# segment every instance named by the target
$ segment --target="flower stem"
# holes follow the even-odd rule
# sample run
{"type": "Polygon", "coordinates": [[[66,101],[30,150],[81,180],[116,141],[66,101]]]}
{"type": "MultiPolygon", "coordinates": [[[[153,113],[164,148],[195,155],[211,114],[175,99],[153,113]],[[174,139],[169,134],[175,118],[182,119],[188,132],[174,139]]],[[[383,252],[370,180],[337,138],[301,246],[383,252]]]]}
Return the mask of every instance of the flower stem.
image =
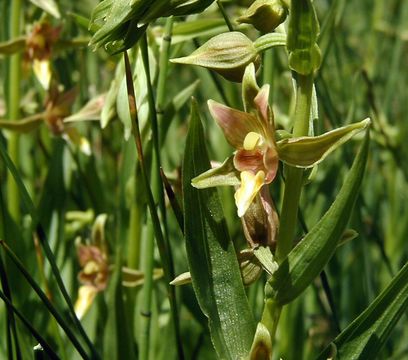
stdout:
{"type": "MultiPolygon", "coordinates": [[[[11,56],[9,66],[8,97],[8,119],[16,120],[20,118],[20,106],[21,60],[21,53],[17,53],[11,56]]],[[[8,198],[8,205],[10,214],[15,221],[18,221],[20,217],[19,198],[18,188],[12,176],[9,176],[7,180],[8,198]]],[[[11,4],[11,15],[10,32],[9,34],[11,39],[17,38],[20,34],[21,24],[22,0],[13,0],[11,4]]],[[[8,147],[8,151],[13,162],[18,168],[19,146],[19,137],[17,133],[12,133],[9,138],[8,147]]]]}
{"type": "Polygon", "coordinates": [[[257,50],[258,53],[266,50],[276,46],[285,46],[286,44],[286,35],[281,33],[270,33],[262,36],[255,40],[254,45],[257,50]]]}
{"type": "MultiPolygon", "coordinates": [[[[298,208],[301,194],[303,175],[303,170],[298,168],[287,166],[287,171],[284,194],[281,216],[279,239],[277,243],[276,256],[277,261],[280,262],[287,256],[292,248],[296,229],[298,208]]],[[[313,85],[313,74],[307,75],[302,75],[298,74],[296,77],[296,96],[295,115],[293,134],[296,137],[308,135],[312,93],[313,85]]]]}

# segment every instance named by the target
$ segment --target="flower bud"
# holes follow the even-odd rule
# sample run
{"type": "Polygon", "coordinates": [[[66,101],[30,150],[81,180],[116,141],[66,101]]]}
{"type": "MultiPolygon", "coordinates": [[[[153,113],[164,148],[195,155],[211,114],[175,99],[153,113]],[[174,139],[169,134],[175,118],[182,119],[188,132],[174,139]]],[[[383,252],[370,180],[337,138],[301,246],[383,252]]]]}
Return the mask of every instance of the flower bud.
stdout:
{"type": "Polygon", "coordinates": [[[235,82],[241,82],[247,65],[254,62],[256,68],[259,67],[260,60],[253,42],[241,32],[228,32],[216,36],[212,38],[190,55],[182,58],[172,59],[171,62],[185,64],[198,65],[215,71],[228,80],[235,82]]]}
{"type": "Polygon", "coordinates": [[[285,21],[288,14],[288,9],[286,5],[280,0],[256,0],[244,13],[242,16],[237,19],[237,22],[242,23],[247,23],[251,24],[258,30],[265,33],[271,32],[278,26],[285,21]]]}

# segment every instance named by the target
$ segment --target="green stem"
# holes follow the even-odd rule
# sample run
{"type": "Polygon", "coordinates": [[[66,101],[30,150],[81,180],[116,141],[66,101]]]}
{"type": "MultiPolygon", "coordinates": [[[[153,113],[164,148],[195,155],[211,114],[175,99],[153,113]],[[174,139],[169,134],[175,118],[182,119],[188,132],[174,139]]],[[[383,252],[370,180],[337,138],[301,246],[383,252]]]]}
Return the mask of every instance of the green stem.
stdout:
{"type": "MultiPolygon", "coordinates": [[[[140,331],[139,346],[140,351],[139,355],[141,360],[149,360],[150,340],[150,335],[152,312],[153,279],[154,261],[154,228],[152,222],[151,216],[148,216],[146,238],[145,245],[143,249],[143,256],[144,260],[142,268],[144,275],[144,282],[142,290],[142,300],[140,314],[140,331]]],[[[154,171],[152,166],[152,176],[154,179],[154,171]]],[[[153,157],[155,159],[154,154],[153,157]]]]}
{"type": "Polygon", "coordinates": [[[282,306],[276,304],[273,300],[269,299],[267,300],[266,300],[261,320],[260,322],[268,329],[272,342],[272,344],[275,337],[276,332],[280,317],[282,309],[282,306]]]}
{"type": "MultiPolygon", "coordinates": [[[[165,242],[156,208],[152,190],[150,186],[145,160],[140,131],[139,121],[138,117],[131,69],[129,60],[126,50],[124,53],[126,80],[129,103],[129,107],[132,124],[132,131],[134,138],[140,164],[144,190],[146,194],[148,206],[155,238],[157,242],[165,273],[166,281],[169,274],[167,270],[169,269],[166,254],[166,250],[164,247],[165,242]]],[[[145,346],[143,356],[141,351],[140,359],[147,359],[148,351],[148,347],[145,346]]],[[[149,310],[143,315],[146,315],[148,326],[150,323],[150,314],[149,310]]],[[[148,290],[146,283],[148,274],[146,274],[145,286],[148,290]]],[[[156,166],[153,165],[152,169],[155,169],[156,166]]],[[[153,170],[155,174],[157,172],[153,170]]]]}
{"type": "MultiPolygon", "coordinates": [[[[21,53],[16,53],[10,57],[8,91],[8,117],[11,119],[20,119],[20,105],[21,61],[21,53]]],[[[14,220],[18,222],[20,218],[19,197],[18,187],[12,176],[9,176],[7,180],[8,198],[8,205],[9,211],[14,220]]],[[[11,4],[11,11],[10,36],[11,39],[17,38],[20,34],[21,24],[22,0],[13,0],[11,4]]],[[[9,138],[8,147],[8,151],[13,162],[18,168],[19,146],[19,137],[17,133],[12,133],[9,138]]]]}
{"type": "MultiPolygon", "coordinates": [[[[303,170],[295,167],[287,166],[287,170],[284,194],[281,216],[279,238],[277,243],[276,256],[277,261],[280,262],[288,255],[291,250],[293,245],[293,241],[296,231],[298,208],[301,194],[303,177],[303,170]]],[[[305,76],[303,75],[297,75],[296,80],[296,93],[295,118],[293,132],[293,137],[308,136],[312,93],[313,85],[313,74],[305,76]]]]}
{"type": "Polygon", "coordinates": [[[163,35],[162,44],[159,61],[159,72],[157,90],[156,109],[158,124],[160,128],[164,124],[162,124],[164,108],[164,104],[166,96],[166,91],[167,73],[170,54],[171,40],[172,36],[173,22],[173,17],[168,17],[166,22],[163,35]]]}
{"type": "Polygon", "coordinates": [[[262,36],[255,40],[254,45],[258,53],[266,50],[276,46],[285,46],[287,37],[285,34],[279,33],[270,33],[262,36]]]}
{"type": "MultiPolygon", "coordinates": [[[[157,119],[159,131],[158,138],[164,141],[165,137],[163,128],[164,124],[163,113],[166,96],[167,73],[169,61],[173,24],[173,17],[167,18],[164,30],[162,47],[160,53],[159,64],[160,68],[158,80],[156,104],[157,119]]],[[[167,287],[169,297],[173,320],[174,329],[176,338],[177,351],[179,359],[184,359],[184,353],[182,343],[181,331],[180,329],[178,311],[176,300],[176,288],[168,283],[175,277],[174,265],[171,250],[171,248],[167,234],[167,223],[164,221],[166,255],[167,257],[168,268],[167,287]]],[[[160,188],[162,199],[164,201],[164,188],[163,183],[161,180],[162,176],[160,175],[157,180],[160,182],[160,188]]],[[[164,203],[162,203],[163,209],[162,213],[165,220],[165,212],[164,203]]],[[[159,149],[163,144],[159,143],[159,149]]]]}
{"type": "Polygon", "coordinates": [[[230,31],[234,31],[233,25],[232,24],[229,18],[221,1],[219,0],[216,1],[216,2],[223,16],[227,26],[229,30],[230,31]]]}

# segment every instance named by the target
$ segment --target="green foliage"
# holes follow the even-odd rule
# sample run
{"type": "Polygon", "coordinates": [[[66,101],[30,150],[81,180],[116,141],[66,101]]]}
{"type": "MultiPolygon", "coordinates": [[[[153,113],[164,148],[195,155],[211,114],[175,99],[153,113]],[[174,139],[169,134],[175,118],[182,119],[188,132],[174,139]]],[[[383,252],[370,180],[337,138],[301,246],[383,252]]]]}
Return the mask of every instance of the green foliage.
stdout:
{"type": "Polygon", "coordinates": [[[407,357],[407,324],[408,148],[406,72],[408,2],[397,0],[383,1],[191,0],[81,0],[0,1],[0,165],[0,359],[133,359],[151,360],[237,358],[272,359],[403,359],[407,357]],[[227,116],[220,118],[221,130],[210,113],[215,106],[234,115],[241,130],[231,146],[223,135],[236,132],[227,116]],[[234,194],[240,187],[247,205],[238,216],[234,194]],[[263,119],[256,127],[240,123],[240,119],[263,119]],[[127,48],[129,61],[126,67],[122,52],[127,48]],[[197,99],[189,110],[191,96],[197,99]]]}
{"type": "Polygon", "coordinates": [[[209,325],[214,345],[219,358],[234,359],[245,356],[249,351],[254,333],[254,323],[244,290],[234,247],[229,237],[219,198],[216,189],[197,190],[191,186],[191,179],[210,166],[205,146],[203,130],[196,103],[193,101],[183,166],[183,194],[186,247],[192,281],[202,312],[209,318],[209,325]]]}

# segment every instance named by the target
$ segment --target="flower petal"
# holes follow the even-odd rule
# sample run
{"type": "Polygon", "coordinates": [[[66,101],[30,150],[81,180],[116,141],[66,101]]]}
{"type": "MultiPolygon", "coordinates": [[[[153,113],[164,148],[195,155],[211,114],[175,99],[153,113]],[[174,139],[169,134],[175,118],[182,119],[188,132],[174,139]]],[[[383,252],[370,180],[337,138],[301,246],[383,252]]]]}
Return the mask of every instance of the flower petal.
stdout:
{"type": "Polygon", "coordinates": [[[235,169],[233,161],[233,157],[231,156],[224,161],[221,165],[215,168],[210,169],[203,173],[192,179],[191,183],[193,187],[200,189],[205,188],[219,186],[235,186],[240,185],[239,172],[235,169]]]}
{"type": "Polygon", "coordinates": [[[318,136],[311,137],[307,136],[303,137],[285,139],[278,142],[277,145],[280,160],[290,165],[302,168],[307,168],[315,166],[325,159],[328,155],[351,138],[356,134],[366,129],[370,124],[371,120],[368,118],[360,122],[355,123],[330,131],[318,136]]]}
{"type": "Polygon", "coordinates": [[[236,149],[242,149],[246,135],[251,131],[261,133],[263,134],[263,128],[258,120],[254,115],[231,108],[209,99],[208,104],[210,112],[213,117],[222,130],[228,142],[236,149]]]}
{"type": "Polygon", "coordinates": [[[44,60],[33,59],[33,70],[36,76],[42,87],[46,90],[50,89],[49,88],[50,83],[52,75],[50,62],[48,59],[44,60]]]}
{"type": "Polygon", "coordinates": [[[264,85],[259,91],[257,95],[254,99],[254,102],[257,108],[258,112],[258,116],[263,127],[264,131],[264,136],[268,139],[270,143],[274,143],[273,136],[274,132],[273,119],[273,115],[270,107],[268,102],[269,98],[269,85],[264,85]]]}
{"type": "Polygon", "coordinates": [[[240,188],[236,191],[234,195],[239,217],[243,216],[251,204],[257,194],[261,188],[264,184],[265,174],[263,171],[257,171],[256,175],[249,171],[242,171],[241,174],[241,184],[240,188]]]}
{"type": "Polygon", "coordinates": [[[242,149],[237,151],[234,157],[234,164],[237,170],[242,171],[250,171],[254,174],[261,170],[265,170],[264,160],[264,156],[262,152],[258,149],[252,150],[246,150],[242,149]]]}
{"type": "Polygon", "coordinates": [[[265,181],[267,184],[271,183],[274,179],[278,170],[279,162],[279,157],[277,151],[273,148],[269,147],[264,154],[263,159],[264,166],[266,170],[266,174],[265,181]]]}
{"type": "Polygon", "coordinates": [[[90,285],[84,285],[79,287],[78,294],[78,298],[76,302],[74,307],[75,309],[75,313],[78,318],[79,319],[84,318],[83,317],[93,302],[94,299],[98,291],[94,286],[90,285]]]}

